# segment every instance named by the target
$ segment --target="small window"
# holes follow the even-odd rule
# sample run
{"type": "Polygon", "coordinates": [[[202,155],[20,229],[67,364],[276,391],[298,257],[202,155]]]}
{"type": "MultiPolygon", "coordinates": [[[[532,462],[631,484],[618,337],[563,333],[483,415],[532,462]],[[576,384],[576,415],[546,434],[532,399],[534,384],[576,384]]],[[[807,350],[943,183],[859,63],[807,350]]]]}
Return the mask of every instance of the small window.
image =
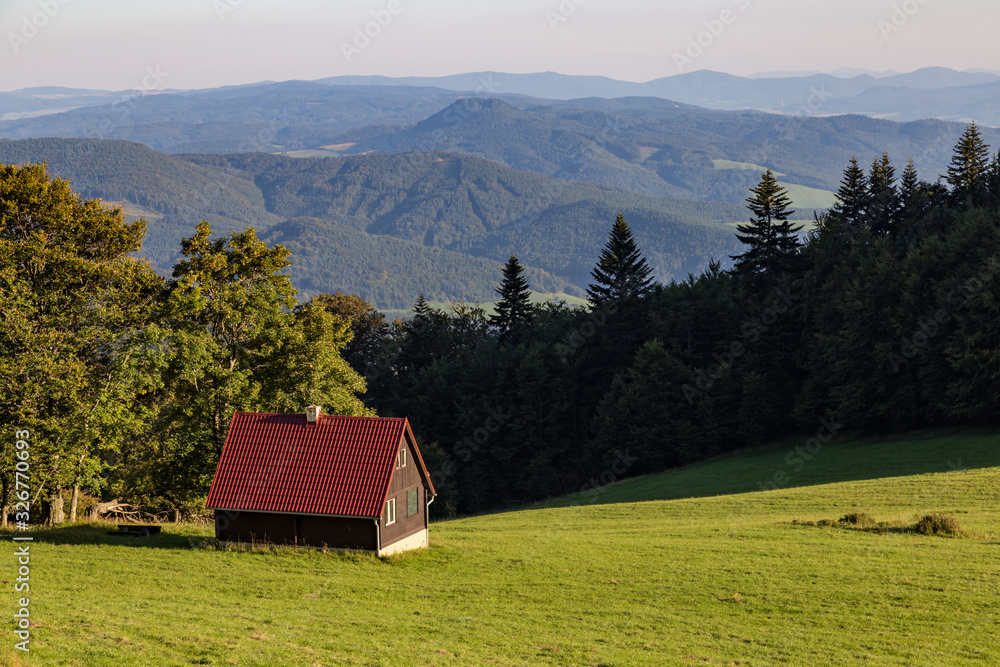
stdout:
{"type": "Polygon", "coordinates": [[[396,501],[394,498],[386,501],[386,525],[390,525],[396,523],[396,501]]]}
{"type": "Polygon", "coordinates": [[[396,467],[397,469],[406,466],[406,448],[404,447],[399,450],[397,458],[396,467]]]}
{"type": "Polygon", "coordinates": [[[419,495],[417,489],[414,489],[407,492],[407,517],[417,514],[419,509],[419,495]]]}

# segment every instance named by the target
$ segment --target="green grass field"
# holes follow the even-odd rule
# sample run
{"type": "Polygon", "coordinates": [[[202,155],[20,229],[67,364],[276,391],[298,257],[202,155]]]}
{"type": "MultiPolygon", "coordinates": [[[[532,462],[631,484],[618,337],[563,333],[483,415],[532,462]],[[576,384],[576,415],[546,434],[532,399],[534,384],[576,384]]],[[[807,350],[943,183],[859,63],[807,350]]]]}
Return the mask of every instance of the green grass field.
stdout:
{"type": "MultiPolygon", "coordinates": [[[[810,187],[778,180],[779,184],[785,188],[792,201],[792,207],[800,209],[823,209],[832,207],[836,202],[836,196],[834,192],[827,190],[810,187]]],[[[760,173],[766,172],[767,168],[756,164],[719,159],[715,159],[712,164],[716,170],[736,169],[741,170],[750,170],[760,173]]],[[[785,175],[775,171],[774,175],[779,178],[785,175]]]]}
{"type": "MultiPolygon", "coordinates": [[[[106,536],[106,525],[37,530],[30,573],[34,639],[30,661],[13,657],[11,632],[0,652],[8,664],[69,665],[700,665],[1000,665],[1000,599],[995,588],[1000,577],[1000,433],[963,431],[880,441],[833,441],[807,461],[794,449],[804,442],[790,441],[666,473],[617,483],[585,497],[556,499],[546,507],[432,523],[432,548],[390,559],[289,550],[246,552],[198,548],[211,528],[167,525],[163,536],[132,539],[106,536]],[[970,534],[954,538],[792,523],[835,519],[857,510],[902,526],[929,512],[951,512],[970,534]],[[757,491],[778,478],[783,488],[757,491]]],[[[12,582],[5,582],[9,610],[13,605],[12,582]]],[[[13,555],[4,570],[13,573],[13,555]]]]}
{"type": "MultiPolygon", "coordinates": [[[[741,162],[722,159],[712,159],[714,169],[719,170],[735,169],[742,170],[752,170],[763,174],[768,168],[757,164],[745,162],[741,162]]],[[[784,176],[785,174],[772,170],[773,174],[778,177],[784,176]]]]}
{"type": "MultiPolygon", "coordinates": [[[[542,304],[549,301],[563,301],[573,307],[582,306],[588,303],[586,299],[565,293],[530,292],[531,303],[542,304]]],[[[409,317],[413,314],[412,310],[403,310],[381,309],[389,320],[401,317],[409,317]]],[[[451,304],[447,302],[431,301],[431,306],[450,313],[451,304]]],[[[477,305],[482,307],[488,316],[495,313],[495,302],[486,302],[477,305]]]]}

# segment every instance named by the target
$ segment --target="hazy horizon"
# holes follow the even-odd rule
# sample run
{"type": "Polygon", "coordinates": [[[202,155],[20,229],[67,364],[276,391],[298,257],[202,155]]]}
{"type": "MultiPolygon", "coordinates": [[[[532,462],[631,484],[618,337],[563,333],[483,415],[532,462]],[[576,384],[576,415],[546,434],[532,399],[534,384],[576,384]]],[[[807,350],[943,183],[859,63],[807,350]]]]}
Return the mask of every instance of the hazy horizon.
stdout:
{"type": "Polygon", "coordinates": [[[295,0],[278,7],[247,0],[179,0],[155,5],[106,0],[78,3],[71,0],[13,0],[0,7],[3,43],[0,47],[0,91],[43,86],[103,89],[192,89],[298,79],[309,80],[341,75],[436,76],[478,71],[529,73],[552,71],[572,75],[593,75],[638,82],[704,69],[744,76],[775,71],[833,71],[845,68],[906,72],[927,67],[1000,70],[1000,54],[993,46],[992,28],[1000,23],[1000,6],[980,0],[945,4],[921,0],[865,1],[803,6],[790,0],[720,0],[711,4],[681,0],[666,5],[646,0],[522,0],[472,6],[449,0],[414,3],[410,0],[374,0],[343,7],[312,0],[295,0]],[[161,72],[151,87],[148,71],[161,72]]]}

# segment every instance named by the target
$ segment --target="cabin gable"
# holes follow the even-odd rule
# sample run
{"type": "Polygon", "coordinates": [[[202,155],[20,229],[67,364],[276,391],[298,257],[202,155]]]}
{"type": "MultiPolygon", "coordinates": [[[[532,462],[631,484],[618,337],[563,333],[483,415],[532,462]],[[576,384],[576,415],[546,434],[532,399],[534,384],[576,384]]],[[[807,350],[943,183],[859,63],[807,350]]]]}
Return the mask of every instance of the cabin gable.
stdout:
{"type": "Polygon", "coordinates": [[[398,418],[323,416],[315,405],[306,415],[235,413],[206,505],[216,511],[216,537],[221,541],[305,545],[341,549],[362,549],[384,554],[427,545],[427,503],[434,498],[434,489],[407,420],[398,418]]]}

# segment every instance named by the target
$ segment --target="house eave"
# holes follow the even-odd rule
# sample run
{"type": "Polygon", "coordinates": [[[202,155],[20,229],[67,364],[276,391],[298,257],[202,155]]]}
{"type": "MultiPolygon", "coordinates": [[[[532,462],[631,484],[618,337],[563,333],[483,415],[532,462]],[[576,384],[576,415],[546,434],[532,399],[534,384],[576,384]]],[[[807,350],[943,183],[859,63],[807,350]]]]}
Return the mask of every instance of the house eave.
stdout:
{"type": "Polygon", "coordinates": [[[362,519],[380,519],[380,516],[345,515],[310,512],[293,512],[259,509],[226,508],[220,507],[206,507],[206,509],[217,511],[242,512],[272,514],[294,515],[299,516],[303,515],[333,518],[362,519]]]}

